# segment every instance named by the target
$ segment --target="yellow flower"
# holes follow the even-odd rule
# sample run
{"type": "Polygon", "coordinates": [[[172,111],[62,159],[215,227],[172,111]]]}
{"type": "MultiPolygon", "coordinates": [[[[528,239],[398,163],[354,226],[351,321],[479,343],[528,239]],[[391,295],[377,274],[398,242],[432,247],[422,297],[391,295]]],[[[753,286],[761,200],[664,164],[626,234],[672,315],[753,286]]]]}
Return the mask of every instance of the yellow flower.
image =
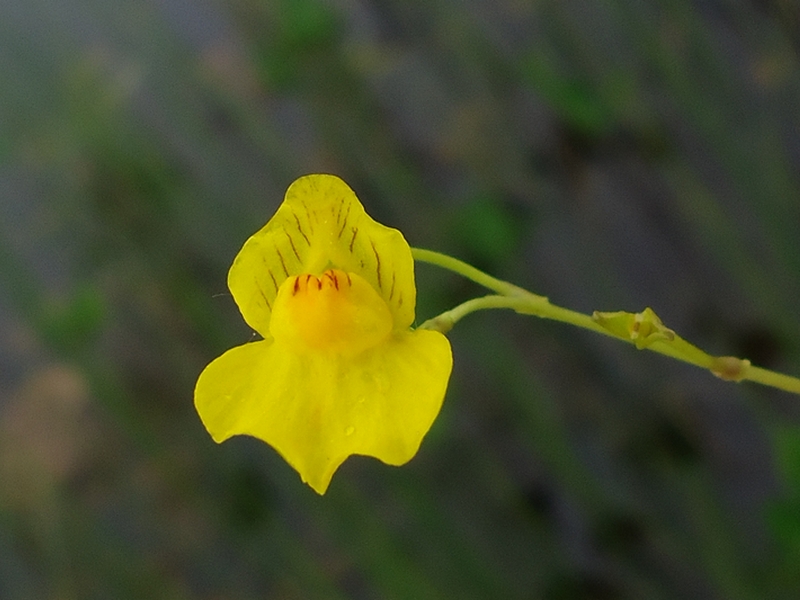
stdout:
{"type": "Polygon", "coordinates": [[[333,175],[308,175],[293,182],[275,216],[243,245],[228,274],[228,285],[245,321],[265,339],[231,349],[203,369],[195,389],[195,406],[207,430],[217,443],[239,433],[257,437],[274,447],[313,489],[323,495],[336,469],[350,454],[370,455],[394,466],[410,461],[439,412],[453,363],[449,343],[441,333],[412,328],[416,295],[412,254],[401,233],[371,220],[350,187],[333,175]]]}

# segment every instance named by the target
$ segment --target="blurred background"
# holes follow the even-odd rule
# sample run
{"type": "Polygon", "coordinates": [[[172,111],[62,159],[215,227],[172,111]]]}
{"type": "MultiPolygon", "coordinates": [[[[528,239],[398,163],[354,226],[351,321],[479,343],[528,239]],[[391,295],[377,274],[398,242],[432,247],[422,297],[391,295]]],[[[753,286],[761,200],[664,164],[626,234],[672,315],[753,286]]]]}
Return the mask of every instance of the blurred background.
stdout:
{"type": "MultiPolygon", "coordinates": [[[[451,331],[455,368],[442,413],[412,463],[398,469],[358,456],[343,464],[325,497],[318,497],[270,447],[245,437],[214,445],[194,412],[192,394],[198,372],[222,351],[253,339],[226,288],[226,270],[246,238],[268,221],[292,179],[311,172],[335,172],[353,187],[373,218],[400,229],[414,246],[447,252],[578,311],[655,309],[667,325],[709,352],[745,356],[760,365],[800,376],[800,6],[792,0],[461,0],[4,0],[0,5],[0,599],[529,599],[558,600],[798,598],[800,594],[800,398],[751,384],[727,384],[700,370],[568,326],[497,311],[471,315],[451,331]]],[[[418,265],[418,323],[483,291],[436,267],[418,265]]]]}

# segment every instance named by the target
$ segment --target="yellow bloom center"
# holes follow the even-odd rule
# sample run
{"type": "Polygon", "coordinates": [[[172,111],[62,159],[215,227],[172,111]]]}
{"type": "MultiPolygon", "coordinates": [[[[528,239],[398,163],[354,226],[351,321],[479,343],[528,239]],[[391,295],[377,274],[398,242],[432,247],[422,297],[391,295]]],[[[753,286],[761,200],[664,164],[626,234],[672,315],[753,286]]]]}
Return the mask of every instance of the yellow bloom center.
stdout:
{"type": "Polygon", "coordinates": [[[353,356],[384,341],[393,329],[393,318],[386,303],[366,280],[357,274],[330,268],[318,277],[312,274],[305,274],[289,277],[281,284],[276,297],[269,326],[271,335],[278,342],[287,343],[300,352],[321,352],[353,356]]]}

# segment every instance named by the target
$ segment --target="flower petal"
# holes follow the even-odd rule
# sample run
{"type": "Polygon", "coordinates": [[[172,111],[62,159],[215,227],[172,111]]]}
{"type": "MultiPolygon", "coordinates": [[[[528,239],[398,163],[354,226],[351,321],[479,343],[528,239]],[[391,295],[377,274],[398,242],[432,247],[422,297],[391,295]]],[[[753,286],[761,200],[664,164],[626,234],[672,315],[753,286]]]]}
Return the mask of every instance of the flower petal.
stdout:
{"type": "Polygon", "coordinates": [[[291,275],[308,273],[318,276],[331,267],[358,274],[369,282],[387,303],[393,316],[395,330],[407,329],[413,321],[416,296],[412,256],[408,244],[399,231],[380,224],[367,215],[353,191],[338,177],[331,175],[308,175],[298,179],[288,188],[284,201],[270,221],[247,241],[236,257],[228,275],[228,285],[246,322],[264,337],[269,339],[269,321],[277,292],[282,282],[291,275]]]}
{"type": "Polygon", "coordinates": [[[392,334],[389,342],[352,359],[321,357],[313,354],[299,355],[272,341],[255,342],[232,349],[211,363],[200,376],[195,392],[195,405],[206,427],[217,443],[237,434],[252,435],[272,445],[300,474],[303,480],[320,494],[325,492],[336,469],[349,456],[353,454],[371,455],[390,465],[401,465],[412,458],[440,410],[452,366],[452,357],[448,340],[438,332],[419,330],[392,334]]]}

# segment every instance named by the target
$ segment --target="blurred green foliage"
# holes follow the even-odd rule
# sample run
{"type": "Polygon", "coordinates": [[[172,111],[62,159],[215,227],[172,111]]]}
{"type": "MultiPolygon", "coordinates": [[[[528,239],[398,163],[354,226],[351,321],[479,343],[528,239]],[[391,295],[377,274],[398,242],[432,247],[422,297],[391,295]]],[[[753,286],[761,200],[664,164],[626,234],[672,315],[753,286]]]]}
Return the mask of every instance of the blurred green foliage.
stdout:
{"type": "Polygon", "coordinates": [[[96,290],[87,287],[79,290],[61,306],[55,306],[45,311],[41,323],[37,324],[44,342],[53,347],[58,353],[68,355],[79,352],[94,340],[104,324],[105,313],[103,296],[96,290]]]}
{"type": "MultiPolygon", "coordinates": [[[[716,354],[739,354],[769,368],[800,374],[800,112],[800,27],[791,2],[576,0],[435,2],[283,0],[204,1],[10,0],[0,3],[0,599],[253,598],[763,599],[795,599],[800,591],[800,473],[797,399],[753,386],[739,386],[561,325],[503,313],[474,315],[451,332],[456,368],[443,412],[413,462],[399,469],[355,457],[342,466],[325,498],[318,498],[270,448],[247,438],[214,445],[192,409],[192,388],[201,368],[223,350],[251,339],[225,286],[226,270],[241,244],[271,216],[291,180],[309,172],[334,172],[350,183],[375,219],[401,229],[412,245],[449,252],[577,310],[638,311],[649,305],[679,334],[716,354]]],[[[448,274],[420,265],[418,322],[481,291],[448,274]]]]}

